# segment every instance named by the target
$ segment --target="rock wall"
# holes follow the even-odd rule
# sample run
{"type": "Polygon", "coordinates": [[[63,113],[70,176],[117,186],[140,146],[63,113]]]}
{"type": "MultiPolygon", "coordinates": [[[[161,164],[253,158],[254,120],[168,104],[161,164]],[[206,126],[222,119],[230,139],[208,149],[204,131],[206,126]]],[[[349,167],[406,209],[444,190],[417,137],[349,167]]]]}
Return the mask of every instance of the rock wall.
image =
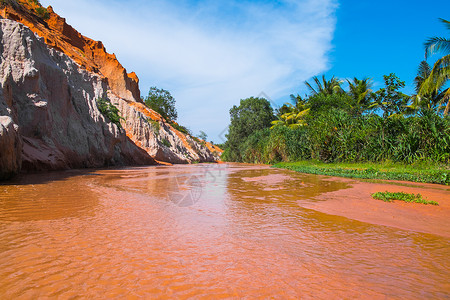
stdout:
{"type": "Polygon", "coordinates": [[[1,83],[0,96],[0,180],[21,170],[41,170],[104,166],[122,164],[151,164],[159,162],[175,163],[212,162],[219,159],[221,149],[192,137],[177,130],[157,113],[145,106],[140,98],[139,79],[135,73],[128,73],[113,54],[109,54],[101,42],[84,37],[49,7],[45,10],[49,18],[45,18],[36,12],[42,8],[38,2],[22,0],[5,0],[0,3],[0,17],[2,24],[0,30],[0,79],[1,83]],[[98,97],[108,98],[120,111],[123,120],[121,129],[107,120],[97,109],[96,101],[98,97]]]}
{"type": "Polygon", "coordinates": [[[48,48],[43,39],[38,37],[24,25],[11,20],[0,20],[0,145],[0,178],[8,177],[20,171],[21,164],[24,170],[45,170],[131,164],[156,164],[155,160],[127,137],[126,132],[107,120],[97,108],[96,99],[111,93],[108,83],[100,76],[83,69],[68,56],[54,49],[48,48]]]}

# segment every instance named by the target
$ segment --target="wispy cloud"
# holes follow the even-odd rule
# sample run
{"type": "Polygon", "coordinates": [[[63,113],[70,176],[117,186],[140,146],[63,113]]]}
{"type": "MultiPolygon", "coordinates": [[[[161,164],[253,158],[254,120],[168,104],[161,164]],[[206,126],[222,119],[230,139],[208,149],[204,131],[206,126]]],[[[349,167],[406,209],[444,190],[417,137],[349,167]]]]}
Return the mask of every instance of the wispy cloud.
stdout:
{"type": "Polygon", "coordinates": [[[234,1],[162,1],[131,0],[127,1],[88,1],[42,0],[42,5],[50,5],[72,25],[85,35],[104,42],[108,52],[114,52],[128,71],[135,71],[141,79],[141,91],[144,96],[150,87],[155,85],[170,91],[176,98],[180,122],[195,131],[204,130],[209,134],[210,138],[219,142],[218,135],[229,122],[228,110],[242,98],[256,96],[263,91],[276,100],[297,91],[302,82],[312,76],[328,69],[328,56],[335,27],[334,13],[337,7],[336,0],[234,1]]]}

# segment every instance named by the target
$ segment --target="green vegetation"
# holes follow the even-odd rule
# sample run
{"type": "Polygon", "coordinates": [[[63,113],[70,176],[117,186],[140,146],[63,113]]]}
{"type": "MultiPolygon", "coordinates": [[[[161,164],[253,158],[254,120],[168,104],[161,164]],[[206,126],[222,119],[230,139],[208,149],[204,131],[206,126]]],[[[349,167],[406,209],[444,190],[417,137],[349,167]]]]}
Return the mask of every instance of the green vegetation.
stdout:
{"type": "MultiPolygon", "coordinates": [[[[441,105],[447,101],[443,114],[447,116],[450,109],[450,89],[443,89],[450,78],[450,40],[442,37],[432,37],[427,40],[424,45],[425,47],[425,59],[434,54],[443,52],[444,56],[437,60],[431,70],[423,80],[418,91],[416,104],[423,107],[422,102],[432,101],[434,103],[438,102],[438,106],[437,110],[440,111],[441,105]]],[[[444,26],[450,31],[450,22],[444,19],[440,19],[444,26]]]]}
{"type": "Polygon", "coordinates": [[[403,201],[409,203],[418,203],[436,205],[440,205],[437,203],[438,202],[425,200],[420,194],[414,195],[416,194],[412,194],[401,192],[389,192],[385,191],[387,192],[379,192],[372,194],[373,199],[382,200],[385,202],[393,202],[393,200],[398,200],[403,201]]]}
{"type": "Polygon", "coordinates": [[[169,148],[171,147],[171,143],[166,139],[164,139],[161,141],[163,145],[169,148]]]}
{"type": "Polygon", "coordinates": [[[191,133],[189,129],[173,121],[169,121],[170,125],[179,131],[187,135],[191,135],[191,133]]]}
{"type": "Polygon", "coordinates": [[[98,98],[97,101],[97,106],[100,112],[106,117],[113,123],[117,125],[119,128],[123,128],[122,127],[120,123],[121,120],[125,119],[119,115],[119,109],[112,104],[111,104],[110,100],[106,98],[98,98]]]}
{"type": "Polygon", "coordinates": [[[273,110],[270,104],[266,99],[253,97],[241,100],[239,106],[233,106],[230,110],[231,123],[229,127],[229,132],[227,135],[226,151],[222,154],[222,159],[228,161],[244,161],[241,152],[242,143],[253,133],[271,126],[271,123],[275,118],[273,114],[273,110]]]}
{"type": "Polygon", "coordinates": [[[51,17],[50,16],[46,8],[45,8],[41,6],[35,9],[37,15],[42,18],[42,19],[47,20],[51,17]]]}
{"type": "Polygon", "coordinates": [[[206,141],[207,137],[207,135],[204,131],[200,131],[198,137],[200,139],[206,141]]]}
{"type": "Polygon", "coordinates": [[[144,100],[145,105],[159,113],[163,117],[167,120],[175,121],[178,115],[175,106],[175,100],[172,96],[169,91],[163,89],[159,89],[156,87],[151,87],[148,95],[144,100]]]}
{"type": "Polygon", "coordinates": [[[154,120],[148,119],[146,119],[147,121],[151,126],[155,135],[159,135],[160,126],[159,122],[154,120]]]}
{"type": "MultiPolygon", "coordinates": [[[[400,91],[406,84],[393,73],[384,76],[384,86],[376,91],[372,91],[372,81],[368,78],[347,80],[348,88],[343,89],[343,81],[337,78],[313,77],[312,83],[304,82],[311,93],[303,97],[291,95],[291,103],[286,103],[274,112],[264,99],[251,98],[242,100],[239,107],[234,106],[230,111],[231,123],[224,148],[222,159],[228,161],[270,164],[284,162],[281,166],[308,173],[355,177],[405,180],[449,184],[450,142],[450,117],[447,112],[450,101],[450,89],[444,87],[450,77],[450,41],[443,38],[432,38],[425,44],[426,54],[441,52],[447,54],[436,62],[432,69],[427,62],[420,63],[415,81],[415,95],[409,96],[400,91]],[[372,166],[365,168],[342,168],[335,165],[353,163],[372,166]],[[407,171],[406,164],[425,167],[419,170],[407,171]],[[397,164],[395,168],[387,170],[382,169],[390,162],[397,164]],[[442,107],[447,102],[447,108],[442,107]],[[288,163],[301,161],[295,164],[288,163]]],[[[446,26],[450,29],[450,22],[442,20],[446,26]]]]}
{"type": "Polygon", "coordinates": [[[437,164],[423,163],[408,164],[389,162],[375,163],[371,162],[359,163],[327,163],[311,160],[306,161],[292,162],[284,162],[273,165],[274,167],[287,169],[304,173],[333,176],[368,179],[374,179],[397,180],[450,185],[450,166],[441,166],[437,164]]]}

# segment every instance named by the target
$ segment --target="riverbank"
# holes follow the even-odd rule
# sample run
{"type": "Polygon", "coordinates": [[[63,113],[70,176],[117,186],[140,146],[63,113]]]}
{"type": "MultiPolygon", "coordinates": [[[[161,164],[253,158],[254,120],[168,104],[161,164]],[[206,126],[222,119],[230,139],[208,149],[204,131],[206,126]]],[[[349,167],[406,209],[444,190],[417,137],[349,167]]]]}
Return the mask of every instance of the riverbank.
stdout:
{"type": "Polygon", "coordinates": [[[323,193],[314,199],[318,201],[299,201],[298,204],[304,208],[310,209],[330,215],[343,217],[361,222],[385,226],[446,237],[450,239],[450,229],[447,225],[450,219],[450,202],[449,200],[450,188],[442,185],[418,183],[387,182],[366,182],[343,178],[342,179],[330,177],[326,180],[334,181],[339,180],[343,183],[348,183],[350,187],[345,189],[341,189],[331,192],[323,193]],[[438,202],[440,206],[430,205],[426,205],[419,203],[408,203],[401,201],[394,201],[390,203],[374,199],[371,194],[382,191],[397,192],[404,192],[414,194],[421,194],[426,200],[438,202]]]}
{"type": "Polygon", "coordinates": [[[396,180],[417,182],[426,183],[433,183],[446,185],[450,185],[450,167],[429,163],[408,165],[406,164],[389,162],[377,163],[363,162],[365,163],[325,163],[317,161],[300,161],[296,162],[284,162],[273,165],[273,167],[291,170],[303,173],[352,178],[369,179],[396,180]]]}

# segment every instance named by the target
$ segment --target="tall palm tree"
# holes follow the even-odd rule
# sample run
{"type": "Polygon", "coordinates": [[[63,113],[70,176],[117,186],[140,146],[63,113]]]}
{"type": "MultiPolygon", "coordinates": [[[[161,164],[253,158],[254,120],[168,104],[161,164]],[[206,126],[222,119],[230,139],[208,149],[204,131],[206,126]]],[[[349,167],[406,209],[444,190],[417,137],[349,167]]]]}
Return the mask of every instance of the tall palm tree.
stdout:
{"type": "Polygon", "coordinates": [[[357,109],[361,112],[367,109],[371,106],[371,99],[370,95],[372,91],[371,89],[372,85],[372,80],[369,78],[357,79],[355,76],[352,81],[347,79],[349,86],[349,91],[348,93],[356,102],[357,109]]]}
{"type": "Polygon", "coordinates": [[[322,83],[320,80],[317,76],[314,76],[313,79],[316,85],[315,89],[311,84],[306,81],[305,80],[305,85],[306,85],[313,95],[321,94],[326,95],[330,95],[338,93],[343,93],[343,90],[341,86],[342,82],[342,81],[338,79],[333,76],[330,80],[326,80],[325,75],[322,75],[322,83]]]}
{"type": "MultiPolygon", "coordinates": [[[[421,97],[432,94],[433,92],[438,94],[440,89],[442,89],[450,78],[450,40],[442,37],[431,37],[424,43],[425,49],[425,60],[431,55],[437,53],[442,53],[445,55],[436,61],[428,77],[424,80],[417,97],[421,97]]],[[[443,93],[443,101],[448,101],[443,115],[447,115],[450,109],[450,89],[446,89],[443,93]]],[[[443,24],[450,30],[450,22],[444,19],[440,19],[443,24]]]]}
{"type": "Polygon", "coordinates": [[[444,100],[444,93],[439,89],[433,89],[429,91],[423,90],[421,94],[421,89],[425,82],[432,72],[432,68],[426,61],[422,61],[419,65],[417,72],[417,75],[414,80],[416,94],[412,96],[413,103],[408,107],[416,110],[422,107],[432,109],[437,109],[438,113],[444,100]]]}

